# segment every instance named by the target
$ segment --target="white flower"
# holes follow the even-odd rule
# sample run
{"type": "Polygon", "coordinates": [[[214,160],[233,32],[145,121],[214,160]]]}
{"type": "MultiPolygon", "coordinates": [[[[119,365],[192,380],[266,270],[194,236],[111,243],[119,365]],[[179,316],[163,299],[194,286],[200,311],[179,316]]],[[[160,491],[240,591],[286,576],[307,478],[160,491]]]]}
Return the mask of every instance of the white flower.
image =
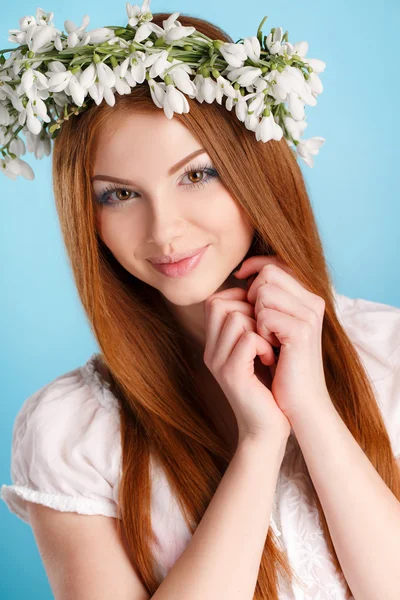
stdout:
{"type": "Polygon", "coordinates": [[[246,66],[245,66],[231,70],[227,75],[228,79],[232,81],[237,81],[242,87],[253,85],[256,81],[262,74],[262,70],[258,67],[246,66]]]}
{"type": "Polygon", "coordinates": [[[42,133],[38,135],[33,135],[30,131],[24,130],[25,135],[27,143],[27,151],[35,154],[35,159],[42,159],[44,155],[49,156],[51,152],[51,139],[48,134],[42,133]]]}
{"type": "Polygon", "coordinates": [[[12,122],[12,118],[9,112],[6,107],[3,103],[0,103],[0,125],[8,126],[12,122]]]}
{"type": "Polygon", "coordinates": [[[14,159],[10,157],[5,157],[4,159],[0,159],[1,170],[9,177],[14,180],[20,175],[29,180],[34,180],[34,173],[32,169],[28,163],[17,157],[14,159]]]}
{"type": "Polygon", "coordinates": [[[281,27],[276,27],[274,33],[269,34],[266,39],[266,44],[271,54],[275,55],[276,54],[283,54],[284,50],[282,43],[282,35],[283,31],[281,27]]]}
{"type": "Polygon", "coordinates": [[[316,136],[303,141],[298,143],[296,147],[297,152],[300,156],[306,163],[311,169],[314,165],[314,161],[313,156],[318,155],[320,147],[324,144],[325,140],[323,137],[316,136]]]}
{"type": "Polygon", "coordinates": [[[308,51],[308,42],[304,41],[303,41],[295,43],[292,47],[291,45],[291,50],[290,54],[295,54],[301,57],[305,57],[308,51]]]}
{"type": "Polygon", "coordinates": [[[253,93],[255,94],[250,94],[245,97],[246,100],[252,98],[251,102],[248,105],[248,111],[254,113],[258,118],[265,108],[265,95],[262,93],[253,93]]]}
{"type": "Polygon", "coordinates": [[[126,2],[126,8],[128,19],[128,23],[134,28],[144,15],[149,12],[150,0],[144,0],[141,8],[137,5],[132,5],[126,2]]]}
{"type": "MultiPolygon", "coordinates": [[[[171,69],[168,74],[170,75],[176,87],[186,94],[191,97],[195,97],[197,91],[194,83],[190,78],[189,73],[185,70],[188,66],[183,63],[182,66],[176,66],[171,69]]],[[[189,66],[190,72],[191,70],[189,66]]]]}
{"type": "Polygon", "coordinates": [[[203,91],[206,77],[205,79],[200,73],[198,73],[193,80],[197,90],[195,98],[199,103],[203,103],[205,101],[205,97],[203,91]]]}
{"type": "Polygon", "coordinates": [[[168,119],[172,119],[174,113],[180,114],[189,112],[189,105],[187,100],[185,96],[171,84],[167,86],[166,94],[164,100],[164,112],[168,119]]]}
{"type": "Polygon", "coordinates": [[[202,99],[207,103],[211,104],[215,99],[217,94],[218,88],[216,81],[210,77],[203,77],[202,87],[201,89],[202,95],[202,99]]]}
{"type": "Polygon", "coordinates": [[[40,52],[45,52],[52,47],[48,45],[56,38],[57,30],[53,26],[44,25],[40,26],[37,26],[33,32],[28,29],[27,35],[26,42],[30,51],[37,53],[40,52]]]}
{"type": "Polygon", "coordinates": [[[227,97],[227,99],[225,103],[225,107],[230,111],[231,111],[234,105],[235,108],[235,113],[237,118],[242,122],[244,122],[247,116],[248,112],[247,102],[240,92],[240,90],[235,90],[233,87],[235,94],[232,98],[232,96],[227,97]]]}
{"type": "MultiPolygon", "coordinates": [[[[133,52],[129,57],[130,73],[135,83],[143,83],[146,77],[146,65],[145,61],[146,57],[145,53],[141,52],[133,52]]],[[[153,73],[157,71],[158,68],[161,68],[161,60],[157,67],[154,67],[153,73]]],[[[157,75],[153,75],[154,78],[157,75]]],[[[167,64],[170,66],[170,63],[167,64]]]]}
{"type": "MultiPolygon", "coordinates": [[[[112,69],[102,61],[97,63],[91,63],[80,75],[78,83],[77,78],[73,85],[68,85],[71,93],[77,94],[79,100],[83,102],[87,92],[92,97],[97,105],[101,104],[103,97],[110,106],[114,106],[115,102],[115,97],[112,88],[115,86],[127,93],[130,91],[122,81],[116,68],[112,69]],[[96,84],[96,77],[99,80],[96,84]],[[119,80],[117,84],[117,77],[119,80]]],[[[126,74],[124,79],[128,79],[126,74]]],[[[134,85],[132,81],[132,87],[134,85]]]]}
{"type": "Polygon", "coordinates": [[[88,25],[90,21],[90,17],[86,13],[82,20],[82,25],[78,27],[73,21],[68,20],[64,21],[64,27],[68,34],[67,41],[67,47],[75,47],[84,46],[88,44],[90,40],[90,34],[84,31],[88,25]]]}
{"type": "Polygon", "coordinates": [[[148,83],[153,101],[159,108],[163,108],[165,99],[166,91],[166,84],[164,83],[154,81],[154,79],[148,79],[148,83]]]}
{"type": "Polygon", "coordinates": [[[106,87],[110,88],[114,86],[115,82],[115,75],[112,69],[108,65],[103,62],[98,62],[96,65],[97,76],[100,82],[106,87]]]}
{"type": "Polygon", "coordinates": [[[311,72],[307,81],[308,84],[313,95],[318,95],[322,93],[323,91],[323,85],[320,79],[316,73],[312,72],[311,72]]]}
{"type": "Polygon", "coordinates": [[[88,91],[90,95],[97,105],[98,105],[102,102],[104,95],[104,85],[100,82],[96,83],[93,83],[88,89],[88,91]]]}
{"type": "Polygon", "coordinates": [[[33,15],[24,17],[19,20],[20,29],[13,29],[7,32],[11,35],[8,40],[14,43],[21,45],[27,44],[29,49],[35,52],[48,50],[47,45],[58,36],[60,36],[62,32],[54,27],[51,23],[54,15],[52,12],[47,13],[40,8],[36,9],[36,19],[33,15]]]}
{"type": "Polygon", "coordinates": [[[232,98],[236,97],[235,90],[233,86],[227,79],[220,75],[216,81],[217,86],[216,89],[216,100],[221,106],[223,97],[226,96],[232,98]]]}
{"type": "Polygon", "coordinates": [[[12,139],[9,146],[10,152],[14,153],[15,155],[19,157],[26,154],[26,147],[24,141],[19,137],[12,139]]]}
{"type": "Polygon", "coordinates": [[[63,64],[63,70],[57,72],[53,72],[47,73],[48,77],[48,88],[49,92],[57,92],[65,90],[69,83],[69,81],[73,74],[68,68],[67,70],[63,64]]]}
{"type": "Polygon", "coordinates": [[[220,51],[227,63],[234,68],[238,68],[242,67],[247,58],[247,54],[245,49],[242,44],[230,43],[225,43],[220,46],[220,51]]]}
{"type": "Polygon", "coordinates": [[[290,92],[288,98],[288,104],[290,113],[293,119],[301,122],[304,118],[305,113],[304,109],[305,103],[299,97],[296,92],[290,92]]]}
{"type": "Polygon", "coordinates": [[[92,63],[85,69],[81,73],[79,79],[79,84],[82,89],[88,91],[92,97],[94,99],[98,97],[98,92],[101,88],[93,87],[97,85],[95,82],[97,77],[103,88],[107,88],[111,89],[115,84],[116,80],[116,75],[113,70],[103,62],[99,62],[97,63],[92,63]]]}
{"type": "Polygon", "coordinates": [[[48,81],[45,75],[39,71],[31,68],[28,68],[23,74],[21,78],[20,88],[22,88],[22,90],[17,89],[17,91],[23,91],[29,97],[36,96],[38,90],[47,90],[49,86],[48,81]]]}
{"type": "Polygon", "coordinates": [[[272,139],[278,141],[282,138],[283,134],[282,128],[276,123],[271,112],[268,117],[263,117],[260,122],[256,129],[256,137],[257,141],[262,140],[264,143],[272,139]]]}
{"type": "Polygon", "coordinates": [[[312,67],[314,73],[318,74],[324,71],[326,66],[326,63],[319,59],[307,58],[304,62],[312,67]]]}
{"type": "Polygon", "coordinates": [[[82,73],[73,74],[69,69],[66,69],[65,65],[59,61],[54,61],[49,64],[49,71],[47,72],[49,88],[49,91],[54,92],[59,92],[64,91],[67,95],[71,96],[74,102],[78,106],[82,106],[82,105],[87,94],[87,87],[82,85],[81,81],[82,73]]]}
{"type": "Polygon", "coordinates": [[[251,115],[247,114],[244,122],[247,129],[255,132],[260,122],[260,118],[257,115],[253,114],[251,115]]]}
{"type": "Polygon", "coordinates": [[[192,34],[196,31],[195,27],[185,27],[181,26],[177,20],[180,14],[179,12],[174,12],[176,13],[171,14],[169,18],[163,21],[164,36],[167,44],[171,44],[174,40],[175,41],[192,34]]]}
{"type": "Polygon", "coordinates": [[[305,129],[309,124],[304,120],[295,120],[289,116],[284,116],[284,123],[289,133],[294,140],[299,141],[303,134],[305,129]]]}
{"type": "Polygon", "coordinates": [[[128,94],[131,92],[131,87],[126,78],[126,73],[121,74],[123,72],[122,68],[122,64],[117,66],[113,69],[116,77],[115,86],[117,93],[121,95],[128,94]]]}
{"type": "Polygon", "coordinates": [[[258,63],[260,59],[261,53],[261,48],[260,43],[257,36],[252,36],[244,38],[243,44],[246,52],[248,56],[253,62],[258,63]]]}
{"type": "Polygon", "coordinates": [[[87,32],[90,37],[90,43],[94,44],[98,44],[102,43],[106,41],[112,41],[115,37],[114,31],[111,29],[103,27],[104,28],[97,28],[87,32]]]}
{"type": "Polygon", "coordinates": [[[168,50],[162,50],[162,51],[151,54],[144,59],[143,64],[145,68],[152,66],[149,72],[150,78],[154,78],[163,74],[165,70],[171,66],[171,63],[167,60],[169,55],[168,50]]]}
{"type": "MultiPolygon", "coordinates": [[[[247,102],[243,99],[245,98],[241,95],[240,91],[233,88],[234,92],[234,93],[233,97],[232,95],[228,96],[224,106],[228,109],[227,110],[231,111],[234,105],[241,104],[245,105],[245,106],[247,110],[247,102]]],[[[241,108],[240,111],[242,110],[241,108]]]]}
{"type": "Polygon", "coordinates": [[[51,120],[47,113],[47,109],[46,105],[41,98],[37,97],[32,99],[29,99],[25,108],[22,108],[19,114],[18,121],[20,125],[26,125],[30,132],[34,134],[38,134],[42,128],[42,124],[38,117],[41,117],[43,121],[50,122],[51,120]]]}
{"type": "Polygon", "coordinates": [[[152,32],[156,33],[157,37],[163,36],[165,32],[164,29],[153,23],[149,22],[146,22],[139,26],[134,37],[134,42],[141,43],[143,40],[147,39],[152,32]]]}

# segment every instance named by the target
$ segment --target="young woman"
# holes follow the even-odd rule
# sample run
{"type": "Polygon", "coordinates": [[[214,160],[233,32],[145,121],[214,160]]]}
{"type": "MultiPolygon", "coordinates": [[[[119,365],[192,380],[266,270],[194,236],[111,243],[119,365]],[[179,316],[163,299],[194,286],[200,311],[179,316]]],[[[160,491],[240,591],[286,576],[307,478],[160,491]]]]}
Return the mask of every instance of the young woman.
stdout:
{"type": "MultiPolygon", "coordinates": [[[[12,484],[1,489],[9,508],[32,527],[56,598],[215,600],[394,598],[400,586],[395,563],[400,547],[400,414],[399,371],[400,309],[335,293],[301,171],[285,139],[260,144],[230,111],[216,103],[190,102],[190,112],[167,119],[152,100],[147,86],[137,86],[127,95],[116,96],[115,107],[104,102],[65,122],[55,142],[53,158],[54,193],[62,231],[79,295],[100,349],[84,365],[54,379],[26,400],[16,419],[13,444],[12,484]],[[193,251],[198,257],[171,264],[180,254],[193,251]]],[[[227,34],[206,21],[181,15],[181,25],[192,26],[211,38],[232,41],[227,34]]],[[[161,25],[169,14],[153,14],[153,22],[161,25]]]]}

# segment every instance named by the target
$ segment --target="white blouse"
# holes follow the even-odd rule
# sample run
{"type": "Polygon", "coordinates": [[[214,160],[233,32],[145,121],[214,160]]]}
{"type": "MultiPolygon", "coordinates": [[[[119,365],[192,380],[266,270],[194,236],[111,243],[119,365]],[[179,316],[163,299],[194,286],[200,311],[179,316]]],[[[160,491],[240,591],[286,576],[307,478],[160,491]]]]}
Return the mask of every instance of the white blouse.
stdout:
{"type": "MultiPolygon", "coordinates": [[[[1,496],[11,511],[24,521],[29,523],[26,501],[36,502],[60,511],[116,517],[118,489],[121,473],[121,454],[118,401],[110,391],[108,381],[99,372],[100,354],[93,354],[85,364],[59,376],[26,399],[15,419],[13,431],[11,471],[12,485],[1,485],[1,496]]],[[[284,580],[280,581],[279,600],[344,600],[344,582],[337,577],[326,546],[298,442],[292,430],[287,443],[285,455],[279,472],[270,524],[304,586],[287,589],[284,580]]],[[[361,358],[372,383],[396,458],[400,455],[400,308],[362,299],[353,299],[335,292],[337,314],[361,358]]],[[[191,536],[163,471],[151,455],[152,498],[151,503],[153,529],[156,536],[154,548],[156,572],[160,583],[189,543],[191,536]]]]}

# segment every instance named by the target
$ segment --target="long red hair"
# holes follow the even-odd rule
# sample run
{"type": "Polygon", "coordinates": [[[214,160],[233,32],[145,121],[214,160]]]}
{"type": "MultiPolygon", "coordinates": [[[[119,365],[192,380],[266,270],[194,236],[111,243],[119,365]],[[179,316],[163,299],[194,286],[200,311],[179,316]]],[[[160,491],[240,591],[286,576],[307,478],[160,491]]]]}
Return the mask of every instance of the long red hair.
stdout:
{"type": "MultiPolygon", "coordinates": [[[[79,295],[112,381],[112,389],[119,402],[121,419],[122,477],[119,486],[119,534],[124,533],[131,562],[151,597],[159,585],[154,569],[152,546],[150,451],[159,461],[180,504],[186,521],[193,534],[216,490],[232,455],[218,434],[202,404],[190,344],[182,328],[169,311],[160,292],[134,277],[120,265],[99,237],[90,178],[93,172],[92,160],[98,131],[113,111],[161,111],[153,102],[147,85],[137,85],[128,95],[116,96],[116,104],[112,108],[104,101],[65,121],[55,141],[53,156],[53,184],[57,210],[68,255],[79,295]]],[[[275,254],[294,271],[297,278],[307,289],[324,298],[326,305],[322,336],[323,359],[328,390],[338,413],[385,483],[400,501],[400,477],[383,420],[366,373],[356,351],[336,315],[331,281],[304,180],[295,156],[285,141],[256,142],[254,132],[247,130],[234,114],[216,102],[210,104],[188,99],[191,111],[186,114],[175,114],[207,151],[224,185],[248,216],[255,228],[254,240],[247,256],[275,254]]],[[[254,596],[256,600],[278,600],[278,570],[289,581],[296,576],[270,528],[267,535],[254,596]]],[[[180,14],[179,21],[183,26],[192,26],[210,38],[234,42],[223,30],[204,20],[180,14]]],[[[343,576],[321,505],[310,478],[323,532],[339,576],[343,576]]],[[[160,25],[171,13],[155,13],[152,21],[160,25]]]]}

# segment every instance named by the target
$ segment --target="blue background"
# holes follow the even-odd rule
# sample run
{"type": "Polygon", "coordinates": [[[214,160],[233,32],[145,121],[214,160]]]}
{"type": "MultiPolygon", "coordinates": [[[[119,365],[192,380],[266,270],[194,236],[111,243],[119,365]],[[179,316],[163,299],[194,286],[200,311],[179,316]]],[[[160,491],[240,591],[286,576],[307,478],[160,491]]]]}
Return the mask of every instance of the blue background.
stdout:
{"type": "MultiPolygon", "coordinates": [[[[299,158],[319,226],[335,287],[338,292],[354,298],[359,297],[400,307],[399,250],[399,153],[400,121],[398,115],[399,79],[395,60],[398,54],[399,4],[394,0],[377,2],[361,0],[326,2],[288,0],[279,3],[254,0],[250,3],[208,0],[153,1],[150,7],[153,12],[178,12],[208,19],[226,30],[234,40],[256,34],[260,20],[268,14],[263,30],[266,35],[274,25],[288,30],[290,43],[306,40],[309,44],[308,57],[319,58],[327,64],[325,72],[320,75],[324,88],[316,107],[306,107],[308,125],[303,137],[321,136],[326,138],[312,170],[299,158]]],[[[2,397],[0,427],[0,483],[10,483],[10,469],[12,430],[15,417],[25,399],[40,387],[59,375],[84,363],[97,348],[76,292],[60,233],[51,187],[51,156],[38,161],[29,153],[21,157],[29,162],[35,173],[34,182],[19,178],[13,181],[0,174],[2,211],[0,243],[2,292],[0,296],[2,341],[1,362],[2,397]]],[[[17,600],[27,598],[44,600],[53,598],[31,528],[10,512],[5,503],[0,502],[1,531],[0,598],[17,600]]],[[[127,21],[125,2],[68,1],[53,0],[39,7],[55,13],[54,22],[63,31],[66,18],[80,25],[85,13],[91,17],[88,29],[109,25],[125,25],[127,21]]],[[[4,4],[1,13],[0,49],[15,47],[8,39],[8,30],[19,28],[19,18],[35,13],[39,5],[27,0],[18,0],[4,4]]]]}

